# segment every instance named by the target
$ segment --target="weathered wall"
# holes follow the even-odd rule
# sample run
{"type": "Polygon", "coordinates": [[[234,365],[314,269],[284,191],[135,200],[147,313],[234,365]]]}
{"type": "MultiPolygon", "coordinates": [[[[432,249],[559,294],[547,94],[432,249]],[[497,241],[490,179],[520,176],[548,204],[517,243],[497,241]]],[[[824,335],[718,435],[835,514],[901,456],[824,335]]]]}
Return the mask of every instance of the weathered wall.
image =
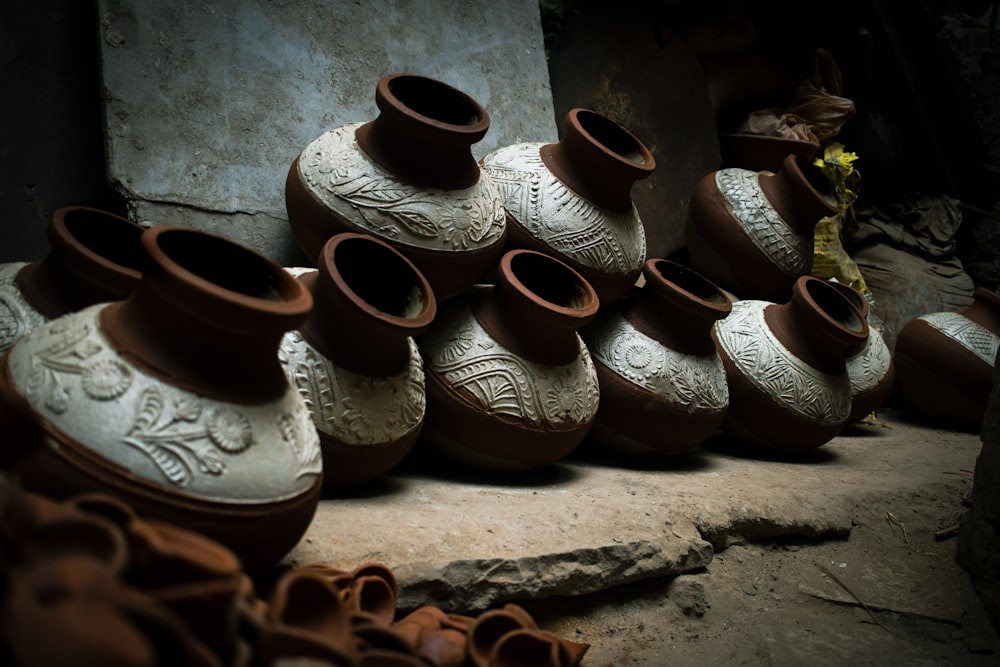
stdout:
{"type": "Polygon", "coordinates": [[[406,71],[437,78],[469,94],[491,113],[491,127],[485,139],[474,147],[476,158],[501,145],[528,140],[551,141],[557,138],[537,0],[497,2],[490,0],[372,0],[357,2],[234,0],[203,3],[177,3],[170,0],[100,0],[99,11],[109,175],[131,205],[135,218],[152,223],[193,226],[231,237],[287,265],[305,263],[288,228],[284,204],[284,178],[293,159],[303,147],[322,132],[346,123],[368,120],[377,115],[373,90],[383,74],[406,71]]]}

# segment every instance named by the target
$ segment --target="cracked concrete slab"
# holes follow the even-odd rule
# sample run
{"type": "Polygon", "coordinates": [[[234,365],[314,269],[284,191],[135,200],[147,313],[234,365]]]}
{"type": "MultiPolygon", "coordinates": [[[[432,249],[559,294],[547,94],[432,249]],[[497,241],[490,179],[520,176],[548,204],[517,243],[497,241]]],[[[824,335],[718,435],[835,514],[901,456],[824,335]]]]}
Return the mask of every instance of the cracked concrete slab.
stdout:
{"type": "Polygon", "coordinates": [[[284,203],[284,179],[297,152],[324,131],[346,123],[368,120],[378,115],[373,95],[378,78],[387,73],[406,71],[433,77],[465,91],[491,113],[491,130],[473,149],[477,159],[498,146],[523,141],[554,141],[557,135],[537,1],[443,0],[428,2],[381,0],[321,3],[302,0],[178,3],[167,0],[99,0],[102,82],[104,87],[108,177],[128,201],[136,219],[154,224],[181,224],[220,233],[260,251],[286,266],[304,263],[288,229],[284,203]]]}
{"type": "Polygon", "coordinates": [[[717,437],[692,456],[656,462],[615,459],[585,443],[566,460],[530,475],[489,475],[456,468],[421,441],[401,466],[374,482],[323,499],[308,533],[286,560],[293,565],[322,561],[348,570],[369,559],[389,565],[400,580],[400,609],[432,604],[460,610],[480,610],[501,602],[590,593],[645,579],[675,576],[704,569],[718,552],[735,542],[787,539],[824,540],[847,538],[858,507],[890,496],[932,494],[958,480],[957,473],[973,469],[981,445],[977,434],[932,429],[911,423],[895,412],[886,412],[878,425],[855,426],[812,454],[796,460],[745,455],[733,441],[717,437]]]}

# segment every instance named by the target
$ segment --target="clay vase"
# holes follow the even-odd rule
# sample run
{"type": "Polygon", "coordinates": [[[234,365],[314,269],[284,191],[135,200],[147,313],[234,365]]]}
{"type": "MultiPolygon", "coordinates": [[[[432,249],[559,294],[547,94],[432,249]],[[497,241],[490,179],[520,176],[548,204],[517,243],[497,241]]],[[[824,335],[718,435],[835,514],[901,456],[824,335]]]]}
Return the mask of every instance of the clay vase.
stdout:
{"type": "Polygon", "coordinates": [[[564,262],[583,276],[594,288],[603,307],[615,302],[633,287],[647,258],[646,238],[643,224],[630,194],[634,182],[651,176],[656,166],[650,150],[628,130],[611,120],[591,110],[574,107],[566,115],[564,137],[556,143],[526,142],[500,148],[486,155],[481,162],[483,168],[500,186],[507,215],[508,248],[527,248],[550,254],[564,262]]]}
{"type": "Polygon", "coordinates": [[[221,237],[191,229],[158,226],[144,231],[141,240],[147,259],[142,279],[126,300],[91,306],[42,325],[13,344],[0,367],[0,381],[27,400],[45,430],[47,446],[24,459],[15,469],[28,488],[58,498],[87,491],[118,495],[140,515],[198,531],[235,551],[248,571],[271,566],[295,545],[313,518],[322,485],[322,464],[318,437],[302,397],[288,382],[276,355],[282,335],[304,322],[313,304],[309,292],[281,267],[261,255],[221,237]]]}
{"type": "Polygon", "coordinates": [[[303,396],[320,437],[326,485],[354,484],[374,479],[399,463],[411,450],[421,430],[425,412],[424,366],[414,339],[430,325],[436,314],[436,301],[430,284],[408,259],[385,242],[370,235],[346,232],[330,237],[318,258],[319,269],[301,272],[298,279],[313,295],[314,307],[302,328],[284,335],[278,355],[289,381],[303,396]]]}
{"type": "Polygon", "coordinates": [[[973,303],[960,312],[940,312],[921,315],[908,322],[898,333],[894,351],[898,385],[908,404],[918,413],[933,419],[977,423],[983,419],[992,386],[993,371],[1000,346],[1000,294],[979,286],[973,293],[973,303]]]}
{"type": "Polygon", "coordinates": [[[808,451],[823,445],[839,433],[850,419],[852,404],[851,386],[846,364],[849,350],[864,345],[869,333],[867,324],[853,304],[830,283],[812,276],[804,276],[795,282],[790,300],[783,305],[755,299],[735,302],[731,313],[713,327],[713,335],[726,370],[731,402],[722,428],[727,434],[765,447],[792,452],[808,451]]]}
{"type": "Polygon", "coordinates": [[[892,354],[881,332],[874,322],[870,304],[862,293],[848,285],[841,283],[830,283],[852,302],[868,325],[869,334],[865,344],[849,348],[846,363],[851,384],[852,400],[852,408],[848,423],[858,422],[874,412],[892,394],[895,377],[895,367],[892,354]]]}
{"type": "Polygon", "coordinates": [[[620,308],[602,313],[581,332],[595,362],[600,386],[600,404],[591,439],[613,450],[642,453],[657,452],[676,454],[691,451],[720,428],[730,402],[725,372],[711,335],[712,326],[731,312],[732,302],[719,288],[690,268],[665,259],[649,259],[644,266],[644,283],[634,296],[624,299],[620,308]]]}
{"type": "Polygon", "coordinates": [[[536,469],[561,459],[576,447],[592,426],[599,404],[599,386],[593,361],[577,330],[592,320],[599,308],[595,291],[579,274],[555,258],[532,250],[517,249],[506,252],[498,266],[496,284],[478,288],[469,297],[442,309],[432,327],[418,339],[425,365],[427,392],[426,440],[448,455],[473,467],[504,469],[536,469]]]}
{"type": "Polygon", "coordinates": [[[441,82],[418,75],[401,73],[383,76],[376,86],[375,99],[380,113],[373,121],[345,125],[323,133],[303,149],[293,162],[286,178],[286,206],[292,231],[307,257],[316,258],[327,239],[344,230],[371,234],[385,240],[409,258],[428,279],[439,301],[466,291],[496,264],[504,248],[507,230],[498,186],[481,170],[471,152],[471,146],[482,139],[491,124],[487,111],[469,96],[441,82]]]}
{"type": "Polygon", "coordinates": [[[814,250],[814,228],[819,219],[837,213],[836,202],[826,178],[819,169],[800,157],[790,154],[784,160],[782,169],[778,172],[754,171],[738,168],[725,168],[706,175],[697,184],[691,196],[686,224],[687,247],[693,268],[740,298],[784,302],[796,280],[810,272],[814,250]]]}
{"type": "Polygon", "coordinates": [[[143,229],[140,225],[106,211],[82,206],[61,207],[52,213],[46,230],[51,251],[43,258],[34,262],[13,262],[0,264],[0,353],[6,350],[19,338],[48,320],[76,311],[93,304],[119,300],[126,297],[141,277],[140,270],[143,254],[139,241],[143,229]]]}

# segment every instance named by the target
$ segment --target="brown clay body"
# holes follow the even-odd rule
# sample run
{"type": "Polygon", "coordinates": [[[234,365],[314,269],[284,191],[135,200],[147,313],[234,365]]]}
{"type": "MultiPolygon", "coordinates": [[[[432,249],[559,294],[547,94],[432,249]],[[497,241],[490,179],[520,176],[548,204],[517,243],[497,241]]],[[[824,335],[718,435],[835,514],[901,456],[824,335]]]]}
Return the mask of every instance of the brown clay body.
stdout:
{"type": "Polygon", "coordinates": [[[428,440],[447,453],[474,466],[527,469],[538,468],[563,458],[578,445],[593,424],[599,400],[599,388],[593,362],[577,330],[591,320],[598,311],[598,300],[592,287],[567,265],[543,253],[522,249],[507,251],[498,267],[496,284],[476,289],[469,297],[442,309],[435,323],[418,341],[425,364],[427,388],[427,415],[425,426],[428,440]]]}
{"type": "Polygon", "coordinates": [[[47,228],[50,251],[43,259],[30,263],[16,262],[0,265],[0,352],[7,349],[18,338],[44,322],[93,304],[120,300],[129,294],[140,278],[143,254],[139,240],[143,227],[109,212],[85,206],[61,207],[52,213],[47,228]]]}
{"type": "Polygon", "coordinates": [[[550,254],[569,265],[594,287],[602,306],[613,304],[633,287],[647,258],[646,239],[642,221],[632,201],[631,190],[636,181],[649,177],[655,169],[655,161],[649,149],[626,128],[591,110],[574,107],[566,116],[563,137],[556,143],[527,142],[499,148],[482,159],[483,168],[502,188],[508,219],[508,248],[526,248],[550,254]]]}
{"type": "Polygon", "coordinates": [[[503,251],[506,235],[506,223],[498,187],[483,173],[471,152],[471,146],[482,139],[489,127],[490,117],[484,108],[467,95],[437,80],[412,74],[400,73],[383,76],[376,85],[376,103],[381,113],[372,121],[341,126],[325,133],[305,147],[295,159],[287,175],[285,195],[290,226],[303,252],[313,261],[328,238],[343,231],[375,234],[407,256],[428,279],[438,299],[446,299],[466,291],[495,265],[503,251]]]}
{"type": "Polygon", "coordinates": [[[297,278],[313,295],[314,307],[301,329],[285,334],[278,354],[290,382],[303,395],[319,433],[324,463],[324,481],[328,485],[361,483],[381,475],[399,463],[412,449],[422,428],[425,409],[424,369],[414,338],[428,328],[436,313],[436,301],[430,285],[412,262],[388,244],[370,235],[345,232],[329,238],[318,258],[319,270],[303,270],[297,278]]]}
{"type": "Polygon", "coordinates": [[[868,335],[868,326],[852,303],[829,283],[811,276],[804,276],[795,283],[790,300],[783,304],[757,300],[736,301],[730,315],[715,325],[713,335],[725,367],[731,403],[722,429],[732,436],[778,450],[807,451],[823,445],[839,433],[850,419],[852,401],[851,388],[845,360],[850,348],[863,345],[868,335]]]}
{"type": "Polygon", "coordinates": [[[834,214],[837,210],[826,180],[818,169],[796,155],[787,155],[779,172],[758,172],[737,168],[726,168],[708,174],[699,181],[692,194],[686,226],[687,246],[693,268],[740,298],[781,302],[786,301],[796,280],[811,271],[815,225],[821,218],[834,214]]]}
{"type": "Polygon", "coordinates": [[[311,295],[282,268],[262,256],[221,237],[189,229],[156,226],[144,232],[141,239],[148,261],[141,281],[124,301],[98,304],[48,322],[16,342],[3,358],[0,380],[29,403],[45,432],[47,446],[22,460],[17,471],[29,488],[60,498],[76,493],[96,492],[120,496],[144,516],[179,524],[212,537],[234,550],[251,570],[272,565],[293,547],[311,521],[321,490],[322,472],[318,438],[302,398],[288,383],[276,355],[283,334],[302,323],[313,305],[311,295]]]}
{"type": "Polygon", "coordinates": [[[581,332],[595,362],[600,384],[601,401],[591,438],[614,448],[675,454],[690,451],[716,432],[723,422],[729,403],[725,372],[711,336],[712,326],[731,312],[732,302],[720,289],[688,267],[663,259],[650,259],[644,267],[645,282],[635,295],[624,299],[620,308],[602,314],[581,332]]]}
{"type": "Polygon", "coordinates": [[[973,304],[960,312],[931,313],[914,318],[900,330],[895,345],[896,381],[908,403],[917,413],[932,418],[973,422],[982,421],[992,386],[993,369],[1000,344],[1000,294],[980,287],[975,290],[973,304]]]}

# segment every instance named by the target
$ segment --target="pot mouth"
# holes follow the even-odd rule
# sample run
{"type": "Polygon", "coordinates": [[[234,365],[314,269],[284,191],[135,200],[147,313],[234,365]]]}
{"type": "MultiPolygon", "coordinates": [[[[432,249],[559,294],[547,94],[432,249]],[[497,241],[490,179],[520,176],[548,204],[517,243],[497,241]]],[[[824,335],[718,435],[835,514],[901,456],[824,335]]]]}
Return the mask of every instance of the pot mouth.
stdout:
{"type": "Polygon", "coordinates": [[[383,77],[378,86],[378,91],[387,100],[433,124],[442,125],[465,132],[485,132],[490,123],[489,115],[484,108],[467,94],[449,85],[435,79],[415,74],[400,73],[383,77]]]}
{"type": "Polygon", "coordinates": [[[850,298],[833,285],[821,279],[812,277],[805,277],[796,284],[796,289],[810,302],[816,306],[816,312],[836,326],[845,330],[854,336],[865,338],[868,334],[867,325],[860,315],[859,311],[850,298]]]}
{"type": "Polygon", "coordinates": [[[178,227],[153,227],[143,233],[141,241],[153,264],[191,292],[226,304],[239,305],[280,316],[304,316],[312,306],[311,295],[287,271],[259,253],[226,238],[198,230],[178,227]]]}
{"type": "Polygon", "coordinates": [[[655,258],[647,261],[644,270],[647,280],[661,280],[671,284],[676,288],[698,301],[724,314],[728,314],[732,308],[732,302],[715,284],[696,271],[679,263],[660,258],[655,258]]]}
{"type": "Polygon", "coordinates": [[[367,310],[373,310],[389,319],[402,320],[409,326],[428,324],[436,315],[436,303],[431,286],[424,275],[402,254],[387,244],[369,235],[352,233],[345,233],[330,239],[322,256],[331,268],[330,275],[367,310]]]}
{"type": "Polygon", "coordinates": [[[94,208],[81,206],[70,206],[57,209],[52,215],[49,238],[51,244],[85,259],[89,262],[106,266],[110,264],[115,271],[137,280],[141,275],[144,253],[140,238],[145,228],[129,220],[109,212],[94,208]]]}
{"type": "Polygon", "coordinates": [[[602,115],[588,109],[576,108],[569,112],[568,121],[578,127],[580,131],[607,151],[622,160],[644,170],[652,171],[655,166],[655,161],[650,151],[637,137],[619,124],[602,115]]]}
{"type": "Polygon", "coordinates": [[[501,260],[501,267],[504,273],[525,292],[533,296],[555,310],[561,311],[576,317],[590,317],[597,313],[599,301],[595,290],[580,274],[564,263],[543,253],[525,249],[509,251],[501,260]]]}

